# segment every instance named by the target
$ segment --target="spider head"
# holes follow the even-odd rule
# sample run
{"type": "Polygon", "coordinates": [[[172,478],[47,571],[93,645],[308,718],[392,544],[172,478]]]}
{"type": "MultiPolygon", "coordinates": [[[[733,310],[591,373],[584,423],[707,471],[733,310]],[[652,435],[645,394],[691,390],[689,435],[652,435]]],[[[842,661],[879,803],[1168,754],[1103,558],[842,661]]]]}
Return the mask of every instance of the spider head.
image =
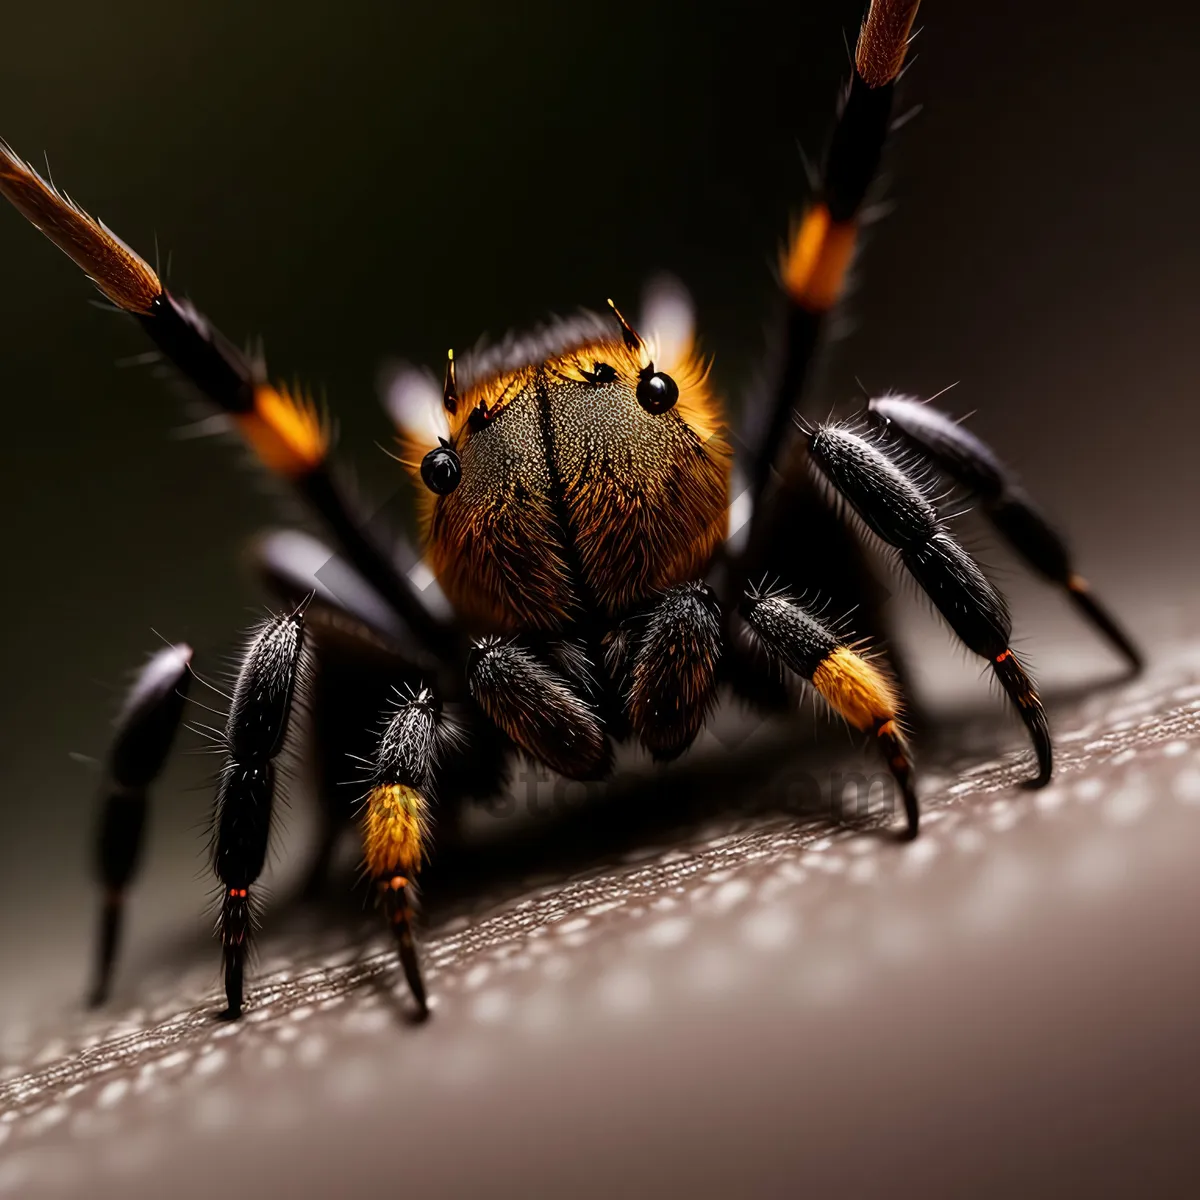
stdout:
{"type": "Polygon", "coordinates": [[[441,400],[445,424],[433,442],[409,436],[404,459],[418,482],[424,517],[426,551],[439,582],[461,615],[490,629],[559,629],[587,613],[613,618],[657,590],[701,573],[725,529],[730,458],[706,365],[689,345],[660,348],[657,338],[642,339],[614,309],[611,317],[584,316],[505,343],[459,368],[451,357],[441,400]]]}

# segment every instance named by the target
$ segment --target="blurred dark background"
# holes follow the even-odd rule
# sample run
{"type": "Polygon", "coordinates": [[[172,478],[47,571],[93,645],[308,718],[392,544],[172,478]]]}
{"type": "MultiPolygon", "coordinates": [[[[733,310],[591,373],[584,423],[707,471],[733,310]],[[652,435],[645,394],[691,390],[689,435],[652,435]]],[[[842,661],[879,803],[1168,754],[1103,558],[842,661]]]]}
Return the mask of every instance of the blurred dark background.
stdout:
{"type": "MultiPolygon", "coordinates": [[[[647,274],[670,269],[693,289],[721,388],[733,399],[760,356],[778,245],[804,190],[797,142],[819,151],[861,9],[858,3],[534,4],[119,3],[18,7],[5,15],[0,132],[37,164],[44,148],[56,181],[148,257],[158,248],[174,289],[187,293],[236,340],[262,334],[275,373],[313,384],[338,418],[342,455],[381,501],[400,487],[374,385],[381,362],[395,356],[437,366],[447,349],[612,295],[631,307],[647,274]]],[[[925,107],[893,145],[888,195],[897,208],[869,239],[851,312],[858,330],[837,348],[823,385],[828,404],[853,408],[855,381],[927,394],[960,380],[946,402],[1021,470],[1030,488],[1073,534],[1081,567],[1135,626],[1167,639],[1184,625],[1197,575],[1195,521],[1200,244],[1194,235],[1200,137],[1190,6],[1020,3],[1003,6],[927,3],[903,100],[925,107]]],[[[115,365],[146,348],[132,323],[93,308],[79,271],[5,208],[0,211],[0,374],[4,420],[0,499],[6,522],[0,787],[0,931],[6,967],[0,1014],[77,990],[91,915],[86,875],[94,774],[69,754],[100,755],[124,674],[164,637],[191,641],[207,665],[217,665],[261,601],[237,554],[249,534],[280,517],[279,497],[221,441],[177,438],[190,417],[148,369],[115,365]]],[[[207,886],[199,853],[206,762],[192,758],[162,788],[144,894],[199,912],[207,886]]],[[[1044,675],[1064,677],[1095,648],[1087,633],[996,553],[993,560],[1017,594],[1019,620],[1044,675]]],[[[928,617],[915,616],[913,635],[949,679],[963,668],[928,617]]],[[[160,918],[142,907],[129,936],[160,918]]]]}

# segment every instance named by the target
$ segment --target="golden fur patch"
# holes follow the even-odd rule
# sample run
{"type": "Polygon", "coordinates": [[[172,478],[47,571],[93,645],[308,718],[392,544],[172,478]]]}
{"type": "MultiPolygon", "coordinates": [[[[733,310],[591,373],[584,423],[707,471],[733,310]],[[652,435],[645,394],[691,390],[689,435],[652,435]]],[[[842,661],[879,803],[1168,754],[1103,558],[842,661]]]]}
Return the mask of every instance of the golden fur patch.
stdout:
{"type": "Polygon", "coordinates": [[[898,711],[898,703],[893,684],[878,668],[846,647],[839,647],[813,671],[812,682],[824,699],[855,728],[865,730],[893,721],[898,711]]]}
{"type": "Polygon", "coordinates": [[[235,415],[236,424],[262,463],[272,471],[292,478],[301,477],[324,463],[328,450],[328,433],[318,411],[311,400],[264,384],[257,387],[254,394],[254,407],[250,412],[235,415]]]}
{"type": "Polygon", "coordinates": [[[365,865],[372,878],[392,878],[399,874],[413,875],[420,870],[427,834],[426,801],[416,789],[400,784],[375,786],[369,794],[362,820],[362,837],[365,865]]]}

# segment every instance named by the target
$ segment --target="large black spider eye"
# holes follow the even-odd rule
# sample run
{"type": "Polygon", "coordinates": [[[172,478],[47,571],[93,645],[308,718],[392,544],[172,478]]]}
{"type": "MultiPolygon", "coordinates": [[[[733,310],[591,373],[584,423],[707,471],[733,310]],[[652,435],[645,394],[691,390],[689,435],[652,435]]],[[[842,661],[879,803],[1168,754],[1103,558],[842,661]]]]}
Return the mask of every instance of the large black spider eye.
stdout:
{"type": "Polygon", "coordinates": [[[439,447],[427,453],[421,462],[421,477],[426,486],[433,492],[439,495],[447,495],[455,490],[461,479],[461,465],[457,454],[444,440],[439,447]]]}
{"type": "Polygon", "coordinates": [[[673,407],[679,398],[678,385],[670,376],[662,372],[656,372],[642,377],[637,386],[636,395],[639,402],[646,411],[656,415],[664,413],[673,407]]]}

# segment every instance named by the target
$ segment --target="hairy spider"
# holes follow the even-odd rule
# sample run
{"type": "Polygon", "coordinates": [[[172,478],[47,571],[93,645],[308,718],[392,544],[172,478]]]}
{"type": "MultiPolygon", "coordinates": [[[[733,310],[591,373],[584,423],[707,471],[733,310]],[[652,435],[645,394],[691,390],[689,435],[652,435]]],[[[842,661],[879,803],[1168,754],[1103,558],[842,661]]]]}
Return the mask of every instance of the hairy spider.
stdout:
{"type": "MultiPolygon", "coordinates": [[[[808,207],[789,240],[780,270],[785,323],[770,395],[748,413],[746,462],[738,462],[704,363],[693,346],[691,305],[679,287],[653,288],[635,327],[618,310],[568,319],[460,361],[449,355],[442,387],[416,371],[398,374],[386,397],[422,507],[423,553],[383,546],[354,509],[331,464],[329,430],[310,401],[269,381],[264,362],[237,350],[188,302],[169,293],[149,264],[0,143],[0,193],[86,272],[113,305],[136,318],[168,362],[240,431],[264,467],[288,479],[328,529],[331,549],[300,533],[274,534],[259,546],[266,579],[291,606],[254,632],[242,657],[221,742],[225,760],[214,809],[213,862],[222,890],[220,925],[228,1017],[240,1015],[256,884],[267,854],[277,770],[299,680],[311,691],[325,825],[314,880],[348,816],[337,797],[354,757],[369,757],[372,779],[358,809],[365,863],[420,1011],[427,1003],[411,929],[416,877],[429,850],[432,815],[498,791],[517,751],[574,780],[608,774],[614,741],[635,740],[659,761],[678,757],[698,736],[722,686],[766,709],[793,704],[804,685],[878,745],[904,800],[906,837],[917,834],[919,806],[899,692],[882,639],[870,654],[797,597],[816,591],[857,612],[858,633],[882,634],[858,532],[889,546],[967,648],[987,662],[1027,727],[1037,758],[1034,787],[1051,778],[1052,742],[1033,681],[1012,649],[1006,601],[952,534],[928,490],[936,476],[966,489],[1030,566],[1061,587],[1136,669],[1139,653],[1074,571],[1066,546],[992,452],[953,420],[910,396],[877,396],[854,422],[813,425],[798,417],[826,318],[839,299],[892,118],[894,94],[919,0],[872,0],[858,38],[852,73],[808,207]]],[[[105,891],[93,997],[106,996],[127,889],[140,851],[148,788],[161,770],[182,714],[192,651],[174,645],[152,659],[129,696],[109,759],[98,863],[105,891]]]]}

